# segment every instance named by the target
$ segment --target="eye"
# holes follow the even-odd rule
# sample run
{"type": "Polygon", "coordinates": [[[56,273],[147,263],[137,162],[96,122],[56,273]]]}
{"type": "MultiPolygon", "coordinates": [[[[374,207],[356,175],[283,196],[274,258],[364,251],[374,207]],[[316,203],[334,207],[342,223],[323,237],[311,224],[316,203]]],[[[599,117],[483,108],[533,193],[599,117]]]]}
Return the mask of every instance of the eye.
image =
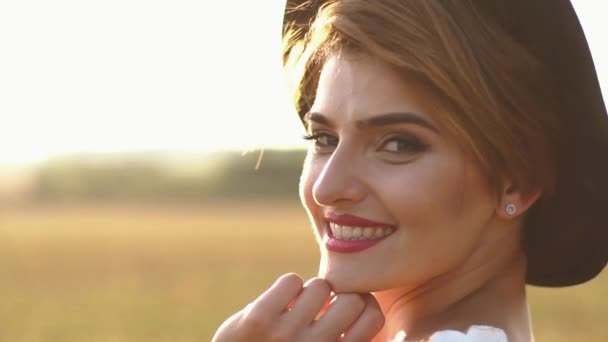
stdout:
{"type": "Polygon", "coordinates": [[[338,138],[328,133],[324,132],[312,132],[312,133],[304,136],[303,138],[306,140],[313,141],[315,149],[320,152],[333,150],[338,144],[338,138]]]}
{"type": "Polygon", "coordinates": [[[428,148],[427,146],[414,136],[410,135],[398,135],[390,138],[384,141],[380,147],[380,151],[388,152],[394,154],[412,154],[421,152],[428,148]]]}

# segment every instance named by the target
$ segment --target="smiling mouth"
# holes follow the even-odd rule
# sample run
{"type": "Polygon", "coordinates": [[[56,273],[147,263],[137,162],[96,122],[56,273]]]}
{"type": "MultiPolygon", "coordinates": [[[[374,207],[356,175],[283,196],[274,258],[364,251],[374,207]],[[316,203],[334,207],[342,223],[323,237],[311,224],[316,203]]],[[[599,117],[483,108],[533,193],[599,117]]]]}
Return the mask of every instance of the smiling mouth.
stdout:
{"type": "Polygon", "coordinates": [[[396,225],[375,221],[349,214],[338,214],[330,211],[325,217],[326,223],[326,233],[325,246],[329,251],[341,253],[354,253],[362,251],[372,247],[384,240],[396,231],[397,227],[396,225]]]}
{"type": "Polygon", "coordinates": [[[395,231],[395,228],[389,227],[371,227],[351,226],[339,225],[333,222],[329,222],[329,230],[331,233],[331,237],[338,240],[378,240],[383,238],[391,234],[395,231]]]}
{"type": "Polygon", "coordinates": [[[351,226],[341,225],[334,222],[326,222],[326,230],[327,234],[324,240],[326,248],[330,251],[340,253],[354,253],[363,251],[376,245],[383,241],[395,231],[397,227],[373,227],[351,226]]]}

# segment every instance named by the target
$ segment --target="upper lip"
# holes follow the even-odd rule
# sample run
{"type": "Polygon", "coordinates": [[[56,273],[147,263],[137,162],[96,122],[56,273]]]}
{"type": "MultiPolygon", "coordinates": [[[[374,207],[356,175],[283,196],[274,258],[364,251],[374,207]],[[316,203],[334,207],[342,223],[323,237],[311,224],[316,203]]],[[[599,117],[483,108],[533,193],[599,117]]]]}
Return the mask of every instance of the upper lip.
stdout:
{"type": "Polygon", "coordinates": [[[387,223],[379,222],[348,214],[338,214],[329,212],[326,216],[325,219],[330,222],[339,225],[343,226],[360,227],[395,227],[395,225],[387,223]]]}

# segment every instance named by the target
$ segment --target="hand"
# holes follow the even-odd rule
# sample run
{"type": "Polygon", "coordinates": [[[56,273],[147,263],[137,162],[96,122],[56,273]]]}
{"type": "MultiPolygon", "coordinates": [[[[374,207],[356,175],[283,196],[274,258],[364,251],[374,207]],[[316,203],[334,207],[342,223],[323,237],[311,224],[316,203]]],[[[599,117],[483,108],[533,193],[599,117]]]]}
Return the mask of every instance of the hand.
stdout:
{"type": "Polygon", "coordinates": [[[213,342],[227,342],[252,341],[261,342],[304,341],[333,342],[370,341],[381,329],[384,323],[384,317],[377,302],[371,294],[338,294],[332,298],[330,286],[326,280],[319,278],[312,278],[305,285],[298,275],[291,273],[282,276],[265,292],[253,302],[224,322],[213,337],[213,342]]]}

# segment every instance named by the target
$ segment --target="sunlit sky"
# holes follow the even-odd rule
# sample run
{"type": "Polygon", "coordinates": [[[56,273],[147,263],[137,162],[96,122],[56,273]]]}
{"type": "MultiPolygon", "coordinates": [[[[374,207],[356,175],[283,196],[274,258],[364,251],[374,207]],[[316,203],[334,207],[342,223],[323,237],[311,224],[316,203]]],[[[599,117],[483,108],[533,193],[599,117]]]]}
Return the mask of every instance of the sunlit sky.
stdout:
{"type": "MultiPolygon", "coordinates": [[[[79,0],[21,0],[0,2],[0,163],[44,160],[49,156],[76,152],[173,151],[197,151],[229,148],[248,149],[264,146],[276,147],[303,146],[301,127],[288,99],[281,68],[280,39],[282,17],[285,0],[196,1],[122,0],[87,1],[79,0]]],[[[576,0],[575,5],[587,33],[605,94],[608,81],[608,46],[602,42],[602,35],[608,28],[602,1],[576,0]]]]}

